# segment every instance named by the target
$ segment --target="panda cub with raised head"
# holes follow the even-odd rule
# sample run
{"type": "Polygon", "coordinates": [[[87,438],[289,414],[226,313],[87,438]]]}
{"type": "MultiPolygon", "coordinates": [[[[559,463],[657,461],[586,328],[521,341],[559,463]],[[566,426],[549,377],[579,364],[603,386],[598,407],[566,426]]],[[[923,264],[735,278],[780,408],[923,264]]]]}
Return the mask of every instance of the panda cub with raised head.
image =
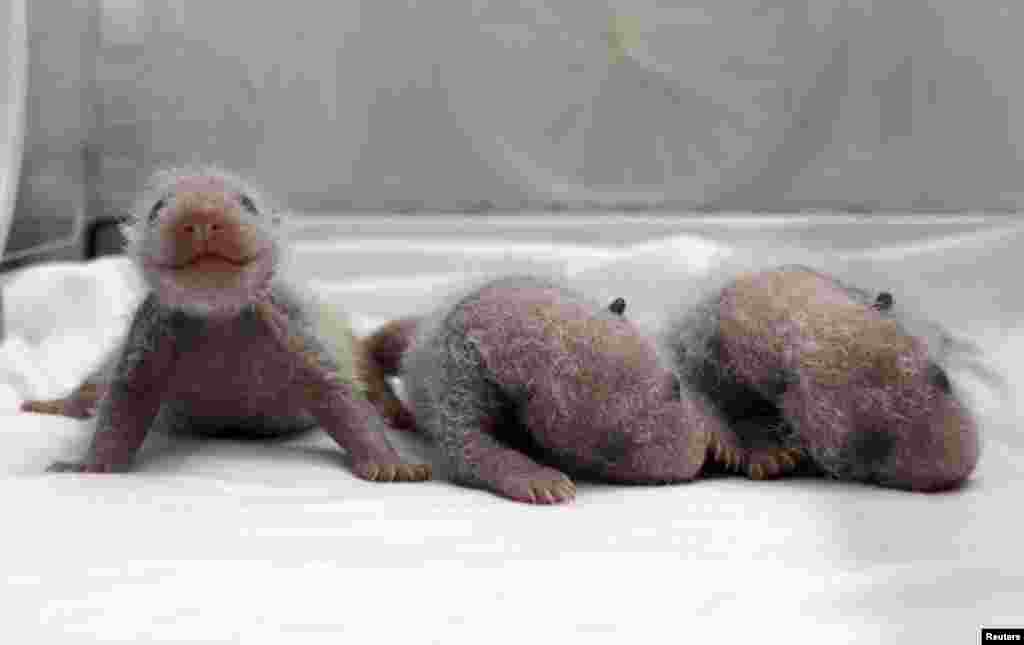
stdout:
{"type": "Polygon", "coordinates": [[[276,434],[319,425],[347,452],[353,472],[362,478],[379,481],[419,481],[430,477],[430,465],[405,463],[387,441],[384,421],[371,402],[364,376],[369,366],[347,326],[337,329],[341,317],[335,317],[331,336],[325,337],[318,328],[322,319],[314,303],[286,283],[280,271],[285,250],[281,212],[253,186],[231,173],[210,166],[157,172],[124,229],[128,253],[144,279],[148,292],[135,312],[124,341],[104,368],[63,400],[26,402],[22,409],[80,416],[97,415],[96,429],[87,455],[81,460],[53,464],[53,471],[110,472],[128,469],[150,428],[243,429],[251,432],[276,434]]]}

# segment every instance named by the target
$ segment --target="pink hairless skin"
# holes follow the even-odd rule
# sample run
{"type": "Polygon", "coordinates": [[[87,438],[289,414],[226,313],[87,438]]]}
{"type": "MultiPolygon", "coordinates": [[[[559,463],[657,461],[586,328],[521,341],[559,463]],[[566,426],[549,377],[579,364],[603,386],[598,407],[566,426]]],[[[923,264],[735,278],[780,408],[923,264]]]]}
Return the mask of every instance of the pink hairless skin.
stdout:
{"type": "Polygon", "coordinates": [[[381,327],[367,339],[383,374],[402,377],[410,398],[415,427],[437,441],[453,464],[455,479],[522,501],[557,504],[575,496],[570,474],[631,483],[687,481],[703,470],[738,470],[753,480],[770,479],[794,473],[815,474],[919,491],[937,491],[960,486],[974,470],[979,454],[978,430],[972,415],[927,347],[900,324],[891,293],[867,294],[805,267],[780,267],[741,276],[671,321],[658,343],[665,360],[624,316],[625,302],[621,297],[604,308],[563,286],[528,277],[509,277],[486,284],[429,317],[397,319],[381,327]]]}
{"type": "MultiPolygon", "coordinates": [[[[125,230],[129,255],[136,260],[150,291],[135,313],[125,340],[104,381],[86,381],[58,413],[87,416],[98,399],[97,424],[88,455],[81,461],[54,463],[51,471],[112,472],[127,469],[152,426],[245,429],[261,433],[286,432],[319,425],[347,451],[353,471],[362,478],[379,481],[417,481],[430,478],[430,465],[405,463],[390,445],[384,432],[386,425],[354,378],[326,349],[302,300],[278,275],[283,243],[280,232],[281,217],[257,191],[232,174],[209,168],[159,173],[125,230]]],[[[46,402],[28,402],[24,409],[50,412],[46,402]]]]}
{"type": "Polygon", "coordinates": [[[416,427],[436,441],[452,466],[453,478],[464,485],[485,488],[516,501],[540,504],[562,503],[575,498],[574,476],[634,484],[658,484],[689,481],[699,474],[715,438],[724,432],[717,417],[705,403],[682,387],[653,345],[624,314],[624,300],[602,306],[559,284],[527,276],[511,276],[488,283],[424,320],[402,319],[382,327],[368,342],[388,349],[384,372],[400,372],[410,397],[416,427]]]}
{"type": "MultiPolygon", "coordinates": [[[[810,461],[825,473],[838,478],[919,491],[938,491],[963,485],[978,463],[980,441],[976,421],[925,342],[906,331],[889,292],[874,294],[843,284],[826,274],[801,266],[783,266],[738,276],[670,324],[666,339],[685,383],[708,398],[731,425],[727,445],[744,450],[760,442],[782,443],[808,455],[810,461]]],[[[758,474],[777,475],[785,464],[765,459],[758,474]]]]}

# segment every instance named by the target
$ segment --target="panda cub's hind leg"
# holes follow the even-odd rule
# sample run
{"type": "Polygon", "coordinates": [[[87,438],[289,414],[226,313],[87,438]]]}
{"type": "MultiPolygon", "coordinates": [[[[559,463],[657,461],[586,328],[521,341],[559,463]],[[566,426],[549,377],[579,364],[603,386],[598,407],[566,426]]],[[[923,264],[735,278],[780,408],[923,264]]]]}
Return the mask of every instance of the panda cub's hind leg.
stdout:
{"type": "Polygon", "coordinates": [[[426,351],[418,353],[412,359],[412,371],[417,374],[429,373],[428,377],[411,379],[411,397],[417,412],[417,426],[434,440],[452,468],[451,478],[464,485],[483,488],[517,501],[539,504],[553,504],[573,500],[576,490],[574,482],[560,470],[541,464],[531,456],[531,437],[518,418],[515,400],[488,376],[478,349],[461,334],[451,334],[426,351]]]}
{"type": "Polygon", "coordinates": [[[45,400],[26,400],[21,404],[20,411],[63,416],[81,419],[87,419],[95,416],[100,401],[108,388],[108,383],[98,377],[89,377],[65,397],[45,400]]]}
{"type": "Polygon", "coordinates": [[[739,472],[752,479],[759,480],[776,478],[791,474],[810,463],[807,454],[791,432],[777,401],[792,384],[792,378],[779,377],[776,382],[763,384],[756,388],[736,380],[720,372],[715,393],[718,407],[726,422],[712,432],[708,450],[708,460],[727,471],[739,472]]]}
{"type": "Polygon", "coordinates": [[[528,431],[515,419],[497,386],[482,379],[470,389],[450,388],[438,400],[439,423],[435,426],[440,445],[454,466],[454,478],[466,484],[486,488],[511,499],[527,503],[550,504],[568,501],[574,498],[576,490],[574,482],[561,471],[537,462],[526,452],[529,441],[528,431]]]}
{"type": "Polygon", "coordinates": [[[493,435],[483,430],[488,422],[479,428],[463,428],[463,440],[459,449],[463,468],[472,471],[473,475],[463,480],[469,483],[477,483],[513,500],[538,504],[554,504],[572,500],[576,493],[575,483],[561,471],[538,463],[522,452],[503,444],[493,435]]]}
{"type": "Polygon", "coordinates": [[[808,456],[801,448],[782,439],[779,432],[781,422],[775,417],[754,417],[734,421],[729,425],[711,433],[708,448],[708,462],[728,472],[739,472],[751,479],[757,480],[779,478],[793,473],[808,463],[808,456]]]}

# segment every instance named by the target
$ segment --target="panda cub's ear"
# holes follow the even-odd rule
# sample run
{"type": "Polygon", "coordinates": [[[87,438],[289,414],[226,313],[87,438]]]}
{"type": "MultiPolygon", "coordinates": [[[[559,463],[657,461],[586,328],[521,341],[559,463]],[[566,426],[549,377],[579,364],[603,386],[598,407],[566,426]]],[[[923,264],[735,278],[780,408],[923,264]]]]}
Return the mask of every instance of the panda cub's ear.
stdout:
{"type": "Polygon", "coordinates": [[[946,371],[936,363],[930,361],[928,365],[928,375],[929,381],[941,389],[945,394],[952,394],[952,384],[946,371]]]}
{"type": "Polygon", "coordinates": [[[893,307],[894,299],[891,293],[884,291],[878,294],[875,301],[872,306],[875,309],[879,311],[888,311],[893,307]]]}
{"type": "Polygon", "coordinates": [[[613,313],[617,315],[623,315],[626,307],[626,303],[623,298],[619,297],[614,300],[609,304],[608,309],[613,313]]]}

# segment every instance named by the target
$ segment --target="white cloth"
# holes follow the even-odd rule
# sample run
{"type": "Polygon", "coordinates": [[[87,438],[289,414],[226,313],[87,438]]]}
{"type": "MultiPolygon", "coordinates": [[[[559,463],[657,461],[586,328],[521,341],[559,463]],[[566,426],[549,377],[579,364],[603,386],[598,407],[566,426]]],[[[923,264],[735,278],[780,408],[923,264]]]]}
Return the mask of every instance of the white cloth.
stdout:
{"type": "MultiPolygon", "coordinates": [[[[1019,399],[1024,385],[1024,297],[1018,278],[1024,226],[1008,219],[780,219],[524,218],[345,218],[312,221],[296,233],[294,272],[353,313],[360,332],[394,316],[420,311],[469,273],[521,270],[560,271],[598,297],[625,297],[628,314],[655,327],[669,307],[688,298],[701,274],[728,266],[811,259],[894,295],[897,303],[937,318],[962,345],[976,345],[949,374],[971,399],[982,422],[985,449],[971,484],[956,493],[923,495],[821,480],[757,482],[731,477],[661,488],[581,484],[574,504],[540,509],[443,482],[386,485],[359,481],[341,466],[334,444],[322,433],[268,443],[150,437],[134,474],[107,476],[44,475],[47,463],[84,448],[93,423],[14,412],[12,397],[54,395],[80,377],[116,337],[139,293],[122,259],[30,268],[6,286],[8,340],[0,350],[6,392],[0,419],[0,495],[6,501],[0,555],[5,632],[21,642],[168,641],[325,643],[410,640],[451,643],[623,643],[641,638],[816,643],[974,642],[982,625],[1020,625],[1024,583],[1017,514],[1024,489],[1019,399]]],[[[422,443],[395,436],[406,455],[425,454],[422,443]]]]}

